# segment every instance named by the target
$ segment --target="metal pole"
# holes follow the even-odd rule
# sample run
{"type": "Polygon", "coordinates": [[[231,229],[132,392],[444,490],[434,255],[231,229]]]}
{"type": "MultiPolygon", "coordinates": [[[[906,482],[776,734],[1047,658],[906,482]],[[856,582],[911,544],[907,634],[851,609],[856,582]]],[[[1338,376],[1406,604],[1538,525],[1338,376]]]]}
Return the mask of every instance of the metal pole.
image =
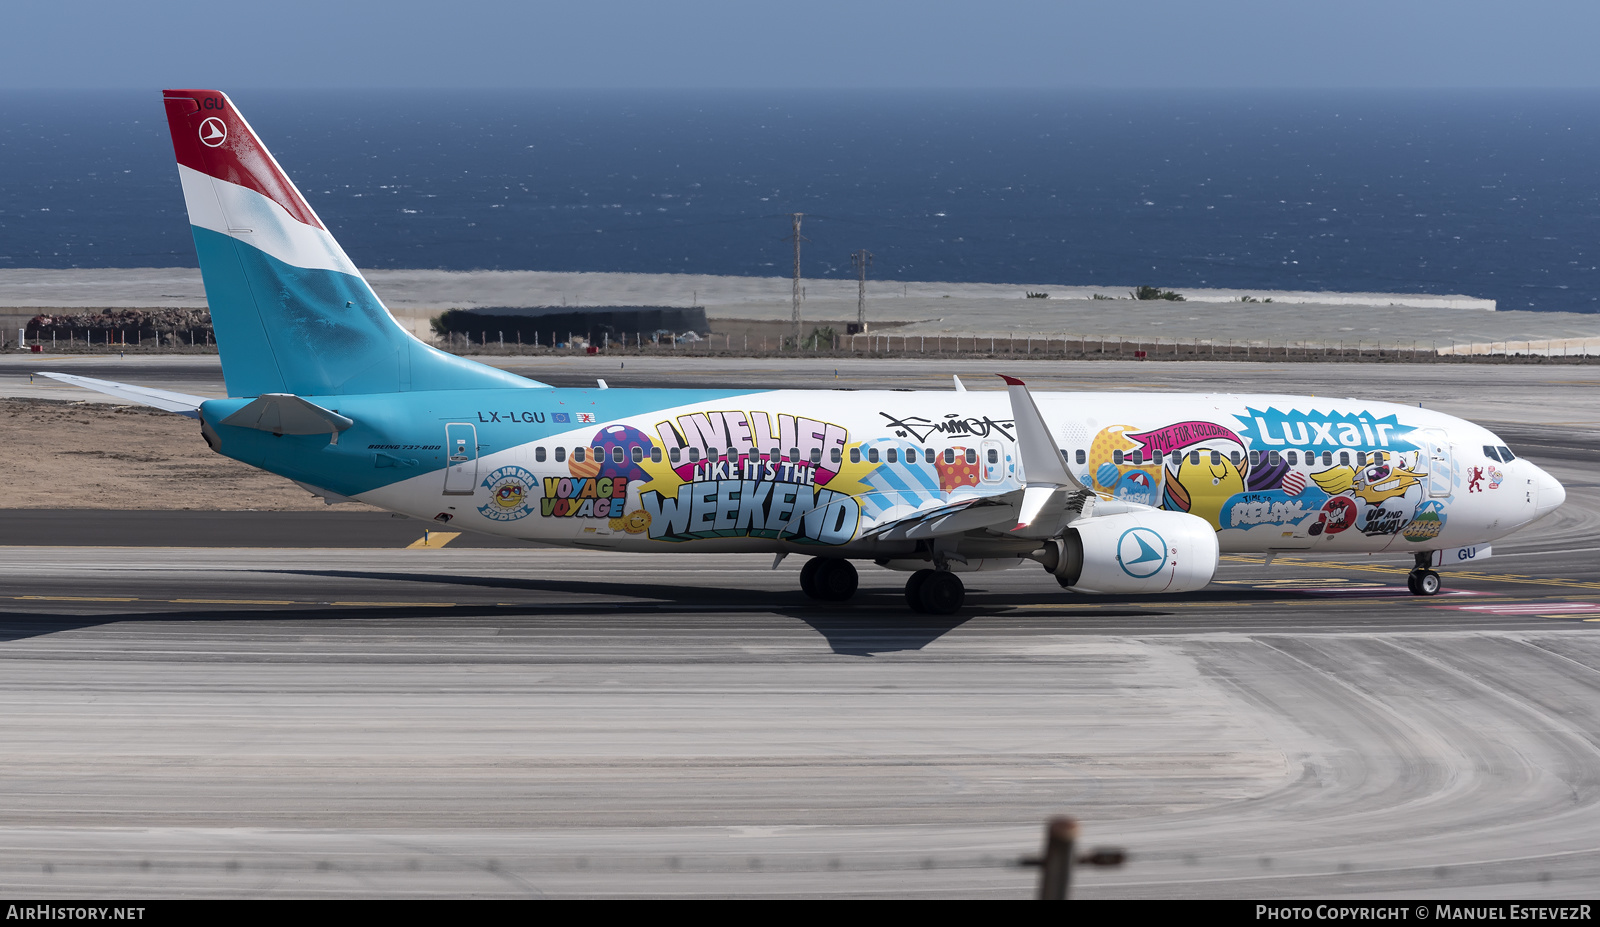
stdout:
{"type": "Polygon", "coordinates": [[[858,329],[863,332],[868,331],[868,325],[865,313],[865,295],[866,273],[873,259],[872,253],[863,249],[851,253],[852,264],[858,273],[858,329]]]}
{"type": "Polygon", "coordinates": [[[1067,900],[1069,896],[1071,867],[1074,845],[1078,835],[1078,824],[1072,817],[1059,816],[1051,818],[1047,824],[1045,842],[1038,893],[1039,900],[1067,900]]]}
{"type": "Polygon", "coordinates": [[[802,294],[801,273],[801,245],[804,240],[800,232],[803,213],[791,213],[792,221],[792,239],[794,247],[792,296],[792,317],[794,342],[797,351],[800,346],[802,319],[800,306],[802,294]]]}

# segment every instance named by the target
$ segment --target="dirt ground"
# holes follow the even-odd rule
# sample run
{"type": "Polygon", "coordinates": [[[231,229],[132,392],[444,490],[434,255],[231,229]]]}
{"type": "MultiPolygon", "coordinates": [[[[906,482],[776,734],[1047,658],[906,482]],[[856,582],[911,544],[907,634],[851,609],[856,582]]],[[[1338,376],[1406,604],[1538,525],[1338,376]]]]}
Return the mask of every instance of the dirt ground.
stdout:
{"type": "MultiPolygon", "coordinates": [[[[324,503],[292,482],[214,453],[205,443],[195,420],[155,410],[99,403],[0,398],[0,465],[7,476],[0,492],[0,508],[287,511],[324,509],[324,503]]],[[[370,506],[346,502],[332,507],[344,511],[377,511],[370,506]]]]}

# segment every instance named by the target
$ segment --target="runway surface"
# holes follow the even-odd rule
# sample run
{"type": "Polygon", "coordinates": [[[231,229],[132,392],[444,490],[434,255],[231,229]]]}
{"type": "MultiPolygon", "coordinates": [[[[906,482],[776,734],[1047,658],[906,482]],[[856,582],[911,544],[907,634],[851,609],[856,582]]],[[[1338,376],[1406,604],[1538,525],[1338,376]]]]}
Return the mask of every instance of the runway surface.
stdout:
{"type": "MultiPolygon", "coordinates": [[[[969,576],[969,608],[948,620],[910,615],[899,598],[904,575],[865,568],[862,593],[848,606],[814,605],[797,592],[798,557],[772,572],[767,556],[614,555],[543,549],[405,549],[415,524],[375,517],[369,528],[285,529],[281,547],[204,546],[130,523],[96,540],[60,518],[5,529],[0,586],[0,889],[19,896],[785,895],[1027,897],[1036,877],[1013,861],[1036,851],[1047,815],[1076,814],[1087,844],[1127,848],[1126,867],[1079,871],[1080,897],[1576,897],[1600,892],[1600,496],[1594,385],[1577,369],[1453,368],[1382,367],[1386,379],[1348,379],[1342,394],[1416,396],[1435,408],[1468,408],[1568,486],[1565,508],[1495,546],[1495,558],[1446,576],[1446,594],[1426,600],[1405,593],[1403,560],[1228,557],[1206,593],[1178,598],[1071,597],[1037,568],[969,576]]],[[[1219,365],[1149,365],[1154,388],[1214,388],[1219,365]]],[[[1281,369],[1228,365],[1239,388],[1305,389],[1281,369]]],[[[187,512],[189,530],[229,539],[232,515],[187,512]]],[[[901,379],[936,382],[945,370],[914,369],[901,379]]]]}

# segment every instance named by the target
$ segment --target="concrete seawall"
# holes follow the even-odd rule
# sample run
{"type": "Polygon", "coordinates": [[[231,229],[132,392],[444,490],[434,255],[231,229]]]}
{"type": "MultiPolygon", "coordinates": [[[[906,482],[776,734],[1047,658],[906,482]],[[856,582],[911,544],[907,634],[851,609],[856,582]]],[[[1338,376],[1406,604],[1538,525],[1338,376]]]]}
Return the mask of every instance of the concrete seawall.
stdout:
{"type": "MultiPolygon", "coordinates": [[[[1038,284],[983,284],[869,280],[867,318],[877,330],[898,336],[1027,337],[1233,344],[1288,344],[1328,348],[1378,347],[1450,353],[1600,353],[1600,315],[1495,310],[1494,301],[1454,295],[1183,289],[1184,301],[1132,300],[1129,287],[1038,284]]],[[[788,278],[661,274],[482,271],[462,272],[408,269],[363,271],[402,325],[431,341],[430,319],[447,309],[486,307],[577,307],[603,305],[703,306],[715,332],[777,339],[791,331],[791,282],[788,278]]],[[[0,269],[0,335],[14,343],[18,327],[40,311],[81,311],[108,308],[201,307],[206,304],[201,276],[195,268],[137,268],[129,269],[0,269]]],[[[803,280],[803,332],[825,325],[840,331],[857,317],[856,280],[803,280]]]]}

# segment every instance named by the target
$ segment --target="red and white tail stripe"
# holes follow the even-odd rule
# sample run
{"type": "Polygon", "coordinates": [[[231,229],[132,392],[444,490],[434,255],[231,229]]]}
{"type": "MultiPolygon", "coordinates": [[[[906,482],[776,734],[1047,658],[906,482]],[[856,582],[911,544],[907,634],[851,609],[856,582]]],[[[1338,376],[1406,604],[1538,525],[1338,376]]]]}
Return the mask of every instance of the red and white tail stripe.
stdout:
{"type": "Polygon", "coordinates": [[[360,275],[352,263],[228,97],[221,92],[208,90],[164,90],[169,125],[191,223],[248,244],[291,266],[360,275]]]}

